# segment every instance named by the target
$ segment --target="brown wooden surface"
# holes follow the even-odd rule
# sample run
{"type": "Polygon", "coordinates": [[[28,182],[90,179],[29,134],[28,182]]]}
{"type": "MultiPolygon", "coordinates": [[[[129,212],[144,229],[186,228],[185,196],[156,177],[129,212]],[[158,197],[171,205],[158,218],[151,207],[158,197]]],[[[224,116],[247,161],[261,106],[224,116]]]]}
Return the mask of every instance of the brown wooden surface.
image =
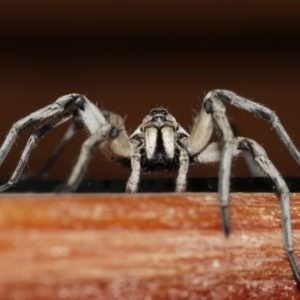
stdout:
{"type": "MultiPolygon", "coordinates": [[[[174,299],[299,299],[300,293],[298,289],[283,247],[280,210],[278,196],[271,194],[232,194],[231,199],[232,225],[232,235],[226,239],[222,233],[216,194],[202,194],[188,193],[180,195],[173,194],[103,195],[16,195],[2,194],[0,200],[0,299],[174,299]]],[[[300,210],[300,194],[291,195],[294,233],[298,258],[300,251],[300,222],[298,217],[300,210]]]]}

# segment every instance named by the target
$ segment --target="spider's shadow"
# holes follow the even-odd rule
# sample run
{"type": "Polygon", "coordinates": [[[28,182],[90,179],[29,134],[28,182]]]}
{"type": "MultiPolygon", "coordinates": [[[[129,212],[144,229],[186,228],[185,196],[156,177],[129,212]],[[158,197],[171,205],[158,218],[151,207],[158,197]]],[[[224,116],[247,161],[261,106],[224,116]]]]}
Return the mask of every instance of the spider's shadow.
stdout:
{"type": "MultiPolygon", "coordinates": [[[[97,180],[93,179],[82,181],[76,193],[125,193],[126,179],[107,179],[97,180]]],[[[275,187],[270,179],[266,178],[244,177],[246,178],[231,178],[230,187],[231,192],[276,192],[275,187]]],[[[61,185],[64,183],[59,180],[27,180],[21,181],[15,186],[4,192],[21,192],[50,193],[54,191],[56,187],[61,185]]],[[[171,178],[165,179],[142,179],[139,186],[139,192],[142,193],[174,192],[175,188],[175,180],[171,178]]],[[[188,179],[188,192],[217,192],[218,186],[218,178],[192,178],[188,179]]],[[[300,177],[286,177],[285,180],[291,192],[300,192],[300,177]]]]}

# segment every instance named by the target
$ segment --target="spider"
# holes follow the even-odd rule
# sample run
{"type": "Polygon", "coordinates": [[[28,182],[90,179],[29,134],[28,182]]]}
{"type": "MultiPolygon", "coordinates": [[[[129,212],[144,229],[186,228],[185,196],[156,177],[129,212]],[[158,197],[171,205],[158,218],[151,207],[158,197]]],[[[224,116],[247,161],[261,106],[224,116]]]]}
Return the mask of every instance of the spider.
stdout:
{"type": "Polygon", "coordinates": [[[18,164],[9,181],[0,187],[1,192],[17,183],[32,151],[40,138],[55,127],[73,118],[71,125],[49,161],[53,161],[70,139],[80,128],[79,123],[83,123],[91,134],[82,145],[79,157],[67,182],[59,191],[73,191],[77,188],[85,173],[92,153],[99,148],[112,160],[132,169],[126,187],[126,192],[131,193],[137,192],[141,172],[156,170],[162,170],[177,171],[176,192],[184,192],[186,188],[186,178],[189,167],[196,164],[220,162],[218,191],[224,235],[228,236],[230,232],[229,191],[230,172],[232,157],[243,153],[251,157],[261,171],[271,178],[280,195],[284,238],[284,246],[296,279],[300,284],[300,269],[294,251],[290,211],[289,190],[283,178],[269,159],[264,149],[258,143],[251,139],[234,135],[223,103],[227,103],[250,112],[270,122],[296,161],[300,164],[300,154],[281,124],[276,114],[267,107],[237,95],[233,92],[225,90],[213,90],[206,95],[202,103],[200,112],[194,119],[190,135],[177,122],[175,118],[164,107],[155,107],[144,119],[140,125],[129,137],[124,126],[124,119],[117,114],[109,111],[102,111],[84,96],[79,94],[71,94],[60,97],[54,103],[32,113],[14,124],[8,134],[0,150],[0,166],[15,142],[18,134],[31,126],[36,125],[29,139],[18,164]],[[212,137],[216,131],[219,132],[220,141],[213,141],[212,137]]]}

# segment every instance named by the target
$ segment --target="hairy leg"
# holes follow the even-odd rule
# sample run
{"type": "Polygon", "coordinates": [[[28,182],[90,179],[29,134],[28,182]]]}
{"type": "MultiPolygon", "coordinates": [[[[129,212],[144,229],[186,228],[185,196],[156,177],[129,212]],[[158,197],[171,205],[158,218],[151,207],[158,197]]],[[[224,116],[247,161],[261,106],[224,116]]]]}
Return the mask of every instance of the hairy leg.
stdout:
{"type": "Polygon", "coordinates": [[[275,112],[261,104],[255,102],[240,96],[231,91],[225,90],[214,90],[210,92],[206,95],[205,100],[211,98],[217,98],[223,102],[230,104],[244,110],[248,111],[265,120],[271,123],[274,128],[278,134],[280,138],[284,143],[298,164],[300,164],[300,153],[295,146],[291,139],[282,125],[278,117],[275,112]]]}
{"type": "Polygon", "coordinates": [[[238,144],[238,149],[248,152],[253,156],[258,165],[267,176],[271,178],[277,189],[280,195],[281,203],[282,221],[283,225],[284,239],[284,246],[291,264],[293,271],[299,283],[300,281],[300,270],[297,259],[294,253],[293,239],[291,218],[290,211],[290,205],[289,190],[283,178],[275,167],[269,159],[264,149],[256,142],[250,139],[239,137],[236,141],[237,146],[238,144]]]}
{"type": "Polygon", "coordinates": [[[189,158],[187,152],[182,148],[180,148],[180,155],[179,157],[180,165],[177,178],[176,181],[176,192],[185,192],[186,188],[186,178],[189,166],[189,158]]]}
{"type": "Polygon", "coordinates": [[[219,200],[221,211],[223,226],[223,230],[226,236],[230,234],[230,219],[229,204],[230,182],[230,174],[232,158],[234,154],[234,136],[230,124],[226,115],[226,111],[225,107],[220,100],[214,97],[206,98],[203,106],[207,113],[212,115],[213,119],[219,130],[221,134],[221,143],[222,147],[219,174],[219,184],[218,186],[219,200]]]}
{"type": "Polygon", "coordinates": [[[35,174],[27,176],[27,174],[25,178],[41,178],[46,177],[49,171],[53,166],[59,157],[63,152],[68,145],[71,140],[82,126],[81,125],[81,121],[76,121],[71,124],[65,133],[63,137],[59,143],[55,148],[46,162],[42,168],[35,174]]]}
{"type": "Polygon", "coordinates": [[[69,120],[73,116],[70,114],[65,114],[67,115],[57,117],[41,124],[30,136],[28,140],[27,144],[21,156],[21,158],[18,164],[9,181],[5,184],[1,186],[0,187],[0,192],[1,192],[7,189],[15,184],[19,179],[26,165],[30,155],[32,151],[35,147],[39,139],[55,127],[69,120]]]}
{"type": "Polygon", "coordinates": [[[133,151],[133,153],[131,157],[131,170],[132,168],[131,174],[127,182],[126,187],[126,192],[129,193],[133,193],[137,192],[138,188],[138,184],[140,179],[140,169],[141,171],[140,158],[141,158],[140,151],[139,147],[136,145],[133,151]]]}
{"type": "Polygon", "coordinates": [[[118,129],[109,124],[105,124],[100,128],[89,137],[87,139],[82,145],[80,154],[76,164],[67,182],[64,186],[58,188],[58,191],[63,192],[73,191],[77,188],[86,172],[92,153],[104,144],[108,139],[112,139],[117,137],[119,133],[118,129]]]}

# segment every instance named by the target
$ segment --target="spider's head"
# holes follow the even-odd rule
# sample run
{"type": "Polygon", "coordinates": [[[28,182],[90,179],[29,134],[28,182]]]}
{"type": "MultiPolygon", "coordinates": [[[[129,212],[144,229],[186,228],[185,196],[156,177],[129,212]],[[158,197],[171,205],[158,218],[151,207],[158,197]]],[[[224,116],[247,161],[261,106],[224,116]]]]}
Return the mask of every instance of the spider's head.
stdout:
{"type": "Polygon", "coordinates": [[[161,107],[157,107],[152,109],[151,109],[149,114],[147,115],[143,121],[142,125],[146,128],[153,127],[157,128],[161,128],[166,126],[168,127],[172,127],[176,128],[176,124],[175,126],[176,121],[174,117],[170,114],[166,108],[161,107]]]}
{"type": "Polygon", "coordinates": [[[159,107],[157,108],[151,109],[150,114],[152,116],[152,120],[154,121],[159,120],[166,120],[166,116],[169,114],[167,110],[165,108],[159,107]]]}

